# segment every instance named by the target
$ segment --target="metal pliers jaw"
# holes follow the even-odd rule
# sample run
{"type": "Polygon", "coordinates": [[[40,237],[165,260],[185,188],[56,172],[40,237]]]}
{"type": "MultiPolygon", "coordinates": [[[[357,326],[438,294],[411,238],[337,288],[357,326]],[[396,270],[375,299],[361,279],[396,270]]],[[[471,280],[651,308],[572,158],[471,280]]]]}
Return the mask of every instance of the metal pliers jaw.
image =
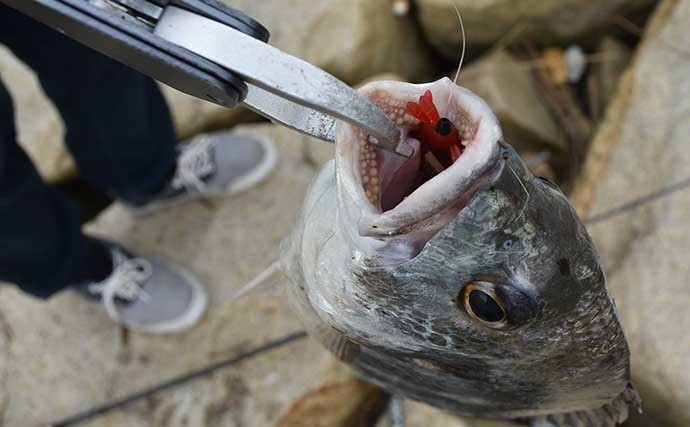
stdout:
{"type": "Polygon", "coordinates": [[[408,157],[413,154],[412,147],[401,141],[400,131],[385,113],[344,83],[319,68],[268,45],[268,31],[252,18],[216,0],[0,0],[4,3],[137,70],[188,94],[228,107],[240,103],[274,121],[323,140],[335,141],[335,120],[339,119],[364,129],[370,136],[369,140],[382,148],[408,157]]]}

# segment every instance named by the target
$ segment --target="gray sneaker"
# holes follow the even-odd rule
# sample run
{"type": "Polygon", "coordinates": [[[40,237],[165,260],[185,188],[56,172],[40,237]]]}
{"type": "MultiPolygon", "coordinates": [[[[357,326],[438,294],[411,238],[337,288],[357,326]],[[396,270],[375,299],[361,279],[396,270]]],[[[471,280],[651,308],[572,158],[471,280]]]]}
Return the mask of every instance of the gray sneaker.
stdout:
{"type": "Polygon", "coordinates": [[[189,141],[178,146],[177,168],[173,178],[164,189],[145,204],[139,205],[127,204],[128,208],[135,214],[145,214],[160,208],[199,198],[219,197],[234,194],[252,187],[267,177],[274,168],[277,160],[277,152],[272,142],[264,137],[236,133],[229,129],[215,132],[197,135],[189,141]]]}
{"type": "Polygon", "coordinates": [[[113,273],[101,282],[85,284],[80,287],[81,292],[92,298],[99,298],[109,316],[114,320],[130,329],[142,332],[157,333],[168,333],[177,332],[192,326],[200,319],[207,306],[207,295],[200,283],[190,274],[154,259],[133,256],[116,246],[111,249],[113,257],[113,273]]]}

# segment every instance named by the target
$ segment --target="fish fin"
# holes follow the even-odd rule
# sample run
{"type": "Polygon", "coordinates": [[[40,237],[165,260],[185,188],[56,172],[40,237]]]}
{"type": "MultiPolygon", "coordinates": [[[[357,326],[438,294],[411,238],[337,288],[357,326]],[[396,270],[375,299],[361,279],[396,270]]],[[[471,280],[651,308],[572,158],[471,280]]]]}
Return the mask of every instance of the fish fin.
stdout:
{"type": "Polygon", "coordinates": [[[281,270],[283,259],[279,259],[275,261],[262,271],[233,295],[233,299],[237,299],[256,294],[278,290],[282,282],[276,278],[281,270]]]}
{"type": "Polygon", "coordinates": [[[625,390],[609,403],[597,409],[577,411],[566,413],[549,415],[541,417],[530,418],[529,423],[530,427],[558,427],[571,426],[594,427],[614,427],[624,422],[628,418],[631,408],[641,412],[641,400],[633,385],[629,383],[625,390]]]}

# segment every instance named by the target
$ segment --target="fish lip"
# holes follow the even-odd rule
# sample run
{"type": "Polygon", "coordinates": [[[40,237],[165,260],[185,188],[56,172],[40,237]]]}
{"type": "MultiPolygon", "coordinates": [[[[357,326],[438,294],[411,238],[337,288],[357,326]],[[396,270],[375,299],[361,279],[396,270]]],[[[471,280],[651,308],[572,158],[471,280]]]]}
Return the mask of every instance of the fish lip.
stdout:
{"type": "Polygon", "coordinates": [[[474,136],[463,154],[453,165],[418,188],[393,209],[383,212],[375,207],[367,198],[356,170],[353,152],[356,148],[356,137],[352,127],[346,124],[339,124],[336,135],[336,166],[338,173],[340,202],[348,207],[348,214],[357,224],[358,235],[381,239],[412,233],[432,233],[445,226],[450,219],[444,213],[464,198],[465,205],[479,186],[495,177],[502,164],[501,151],[502,132],[498,121],[488,105],[478,96],[468,90],[457,85],[448,78],[443,78],[435,82],[424,84],[414,84],[388,81],[374,82],[364,86],[359,90],[366,96],[378,90],[395,94],[397,99],[412,100],[428,89],[436,93],[451,94],[454,101],[478,123],[474,136]]]}

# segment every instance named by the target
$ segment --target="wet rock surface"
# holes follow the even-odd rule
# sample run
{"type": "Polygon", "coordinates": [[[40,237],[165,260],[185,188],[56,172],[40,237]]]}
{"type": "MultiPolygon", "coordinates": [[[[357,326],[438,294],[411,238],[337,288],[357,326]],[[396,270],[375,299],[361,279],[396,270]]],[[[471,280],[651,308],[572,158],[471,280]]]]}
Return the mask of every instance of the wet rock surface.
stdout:
{"type": "MultiPolygon", "coordinates": [[[[613,22],[622,20],[638,11],[645,10],[653,6],[655,0],[530,0],[517,2],[510,0],[453,0],[462,14],[468,42],[473,49],[519,40],[529,40],[543,45],[567,42],[577,39],[590,40],[604,28],[610,28],[613,22]]],[[[449,59],[455,61],[459,59],[461,47],[461,31],[458,18],[452,2],[448,0],[416,0],[420,22],[430,42],[449,59]]]]}
{"type": "MultiPolygon", "coordinates": [[[[600,252],[630,346],[634,382],[642,397],[644,414],[635,416],[627,426],[669,426],[678,427],[690,425],[690,336],[686,328],[690,323],[690,265],[688,254],[690,250],[690,191],[678,191],[610,218],[596,222],[589,227],[600,252]]],[[[602,135],[595,140],[589,167],[599,173],[590,204],[584,203],[593,219],[603,212],[690,179],[690,157],[687,143],[690,127],[688,116],[690,109],[690,54],[685,47],[690,36],[690,2],[669,0],[662,3],[651,24],[630,70],[619,89],[600,131],[602,135]]]]}

